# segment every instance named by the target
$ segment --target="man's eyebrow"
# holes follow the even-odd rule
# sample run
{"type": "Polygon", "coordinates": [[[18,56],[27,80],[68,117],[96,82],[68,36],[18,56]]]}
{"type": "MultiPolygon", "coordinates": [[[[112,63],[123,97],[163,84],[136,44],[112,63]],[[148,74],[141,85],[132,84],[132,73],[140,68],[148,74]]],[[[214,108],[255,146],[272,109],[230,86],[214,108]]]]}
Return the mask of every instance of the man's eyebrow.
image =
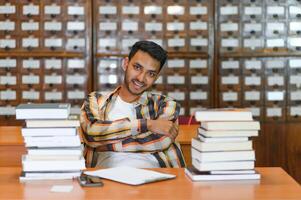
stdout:
{"type": "Polygon", "coordinates": [[[143,67],[140,63],[136,62],[133,64],[136,65],[140,67],[143,67]]]}

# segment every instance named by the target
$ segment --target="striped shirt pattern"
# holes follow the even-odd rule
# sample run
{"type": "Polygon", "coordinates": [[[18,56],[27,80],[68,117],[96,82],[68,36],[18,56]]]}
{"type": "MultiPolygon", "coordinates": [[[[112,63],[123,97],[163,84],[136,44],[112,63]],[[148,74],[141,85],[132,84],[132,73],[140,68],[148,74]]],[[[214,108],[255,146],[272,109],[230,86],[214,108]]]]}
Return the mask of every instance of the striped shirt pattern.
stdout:
{"type": "Polygon", "coordinates": [[[103,151],[152,153],[158,161],[159,165],[162,167],[185,167],[185,162],[181,151],[180,146],[177,142],[173,142],[170,138],[164,135],[158,134],[147,130],[146,119],[166,119],[178,123],[177,117],[178,118],[180,107],[178,103],[171,98],[161,95],[144,92],[138,100],[134,103],[137,119],[131,121],[127,118],[113,121],[108,121],[107,116],[118,95],[120,87],[118,87],[112,92],[106,95],[95,92],[90,93],[85,100],[82,106],[81,111],[80,121],[83,134],[83,138],[85,147],[84,152],[87,167],[95,167],[97,160],[97,151],[103,151]]]}

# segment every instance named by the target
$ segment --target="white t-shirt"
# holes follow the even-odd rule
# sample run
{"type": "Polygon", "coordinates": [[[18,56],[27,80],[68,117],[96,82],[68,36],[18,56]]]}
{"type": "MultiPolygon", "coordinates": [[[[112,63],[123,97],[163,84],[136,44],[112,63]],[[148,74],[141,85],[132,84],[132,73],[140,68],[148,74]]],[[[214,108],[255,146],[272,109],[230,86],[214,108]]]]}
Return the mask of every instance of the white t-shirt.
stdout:
{"type": "MultiPolygon", "coordinates": [[[[149,153],[137,153],[115,152],[98,152],[97,166],[103,167],[108,168],[106,167],[128,166],[140,168],[159,168],[160,166],[158,162],[154,156],[149,153]]],[[[136,119],[136,113],[135,109],[134,104],[130,103],[124,101],[118,96],[108,115],[108,120],[112,121],[124,118],[128,118],[131,120],[136,119]]]]}

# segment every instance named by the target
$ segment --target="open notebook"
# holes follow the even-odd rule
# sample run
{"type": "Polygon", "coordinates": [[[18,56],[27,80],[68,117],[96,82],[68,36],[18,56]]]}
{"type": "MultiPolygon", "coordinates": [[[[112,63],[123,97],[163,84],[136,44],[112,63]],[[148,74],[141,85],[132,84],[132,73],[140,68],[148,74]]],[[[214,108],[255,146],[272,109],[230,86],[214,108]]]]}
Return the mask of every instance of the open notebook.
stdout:
{"type": "Polygon", "coordinates": [[[176,175],[162,173],[149,170],[141,169],[131,167],[127,167],[126,166],[122,167],[117,167],[92,171],[85,171],[84,173],[91,176],[94,176],[103,178],[119,182],[132,185],[140,185],[146,183],[158,181],[162,180],[171,179],[176,177],[176,175]]]}

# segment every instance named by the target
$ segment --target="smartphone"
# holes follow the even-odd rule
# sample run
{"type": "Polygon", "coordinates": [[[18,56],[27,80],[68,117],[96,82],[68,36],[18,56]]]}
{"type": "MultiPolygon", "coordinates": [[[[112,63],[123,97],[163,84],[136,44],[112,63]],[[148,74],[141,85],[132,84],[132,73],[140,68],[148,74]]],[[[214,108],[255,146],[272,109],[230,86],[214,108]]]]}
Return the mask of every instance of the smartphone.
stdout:
{"type": "Polygon", "coordinates": [[[103,182],[102,182],[101,178],[87,175],[82,173],[78,179],[79,184],[84,187],[99,187],[103,186],[103,182]]]}

